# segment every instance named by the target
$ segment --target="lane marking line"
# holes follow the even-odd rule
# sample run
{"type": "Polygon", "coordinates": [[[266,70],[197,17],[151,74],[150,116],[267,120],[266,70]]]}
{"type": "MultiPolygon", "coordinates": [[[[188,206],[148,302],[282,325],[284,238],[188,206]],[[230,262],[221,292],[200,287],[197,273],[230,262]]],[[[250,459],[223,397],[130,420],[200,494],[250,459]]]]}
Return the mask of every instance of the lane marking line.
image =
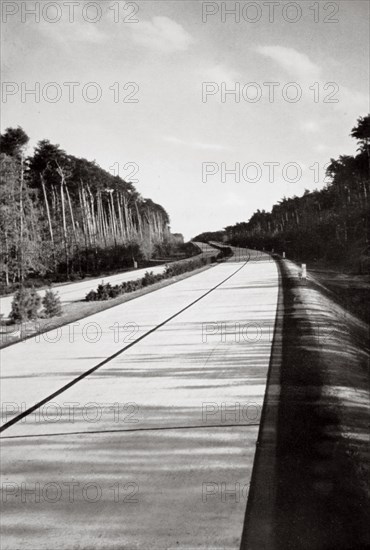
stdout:
{"type": "Polygon", "coordinates": [[[149,428],[138,428],[101,430],[81,431],[69,432],[60,432],[45,434],[35,434],[25,435],[5,436],[1,437],[0,440],[46,437],[53,437],[75,435],[105,434],[108,433],[124,433],[126,432],[131,433],[136,432],[157,431],[186,430],[210,428],[217,428],[252,427],[260,426],[260,423],[249,423],[247,424],[228,424],[208,425],[186,426],[153,427],[149,428]]]}

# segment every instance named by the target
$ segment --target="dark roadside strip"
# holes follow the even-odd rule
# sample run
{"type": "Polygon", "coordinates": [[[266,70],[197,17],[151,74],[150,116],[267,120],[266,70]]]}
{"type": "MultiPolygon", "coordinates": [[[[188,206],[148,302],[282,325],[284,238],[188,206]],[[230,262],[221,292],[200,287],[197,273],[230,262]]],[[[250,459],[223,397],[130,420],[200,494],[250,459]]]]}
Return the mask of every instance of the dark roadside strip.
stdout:
{"type": "Polygon", "coordinates": [[[351,550],[364,550],[370,548],[369,481],[369,405],[364,398],[369,392],[369,356],[365,333],[335,306],[314,281],[301,282],[290,262],[278,260],[281,282],[276,325],[264,404],[241,543],[241,550],[351,550]]]}
{"type": "Polygon", "coordinates": [[[42,400],[5,423],[0,429],[0,433],[11,427],[13,425],[32,413],[65,391],[96,371],[103,366],[132,347],[151,334],[194,305],[217,289],[234,276],[248,263],[246,262],[227,277],[195,300],[168,318],[145,333],[129,344],[125,346],[93,367],[72,380],[42,400]]]}
{"type": "Polygon", "coordinates": [[[241,550],[252,549],[273,549],[274,528],[273,521],[275,499],[274,494],[277,485],[276,470],[277,432],[276,428],[280,395],[280,369],[282,361],[283,324],[284,316],[284,304],[281,271],[278,264],[278,296],[273,339],[264,400],[262,411],[254,461],[241,542],[241,550]]]}

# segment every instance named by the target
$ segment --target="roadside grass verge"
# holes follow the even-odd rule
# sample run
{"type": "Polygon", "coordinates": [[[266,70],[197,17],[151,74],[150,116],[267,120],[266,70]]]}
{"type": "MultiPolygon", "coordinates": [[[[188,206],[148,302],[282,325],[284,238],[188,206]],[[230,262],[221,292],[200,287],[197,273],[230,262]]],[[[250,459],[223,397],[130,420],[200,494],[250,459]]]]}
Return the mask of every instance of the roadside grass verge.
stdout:
{"type": "Polygon", "coordinates": [[[0,350],[14,344],[31,338],[66,325],[73,322],[77,322],[85,318],[106,310],[162,288],[170,285],[213,267],[215,264],[210,263],[199,266],[191,271],[187,271],[156,282],[148,286],[141,287],[129,293],[121,294],[116,297],[102,301],[78,301],[67,304],[63,304],[63,311],[61,316],[47,319],[41,318],[19,324],[4,324],[0,326],[0,350]]]}
{"type": "Polygon", "coordinates": [[[194,270],[216,261],[216,257],[211,257],[201,256],[201,257],[168,265],[167,264],[163,273],[156,274],[147,271],[144,276],[140,279],[133,280],[124,282],[120,284],[112,285],[109,283],[102,283],[98,285],[97,290],[92,290],[85,296],[85,301],[89,302],[94,301],[103,301],[116,298],[121,295],[131,293],[144,288],[151,286],[156,283],[194,270]]]}

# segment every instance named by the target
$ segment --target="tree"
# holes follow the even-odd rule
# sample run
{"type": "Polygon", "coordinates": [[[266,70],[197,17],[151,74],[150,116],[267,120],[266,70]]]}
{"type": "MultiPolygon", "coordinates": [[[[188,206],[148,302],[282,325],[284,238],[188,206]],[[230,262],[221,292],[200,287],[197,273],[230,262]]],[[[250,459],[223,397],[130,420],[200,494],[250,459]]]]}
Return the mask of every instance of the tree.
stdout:
{"type": "Polygon", "coordinates": [[[19,126],[16,128],[7,128],[0,138],[0,152],[12,157],[16,158],[20,161],[25,147],[28,144],[29,138],[23,129],[19,126]]]}
{"type": "MultiPolygon", "coordinates": [[[[40,184],[42,189],[44,202],[47,216],[50,238],[53,247],[54,245],[54,234],[47,189],[47,175],[49,168],[50,162],[54,159],[57,154],[57,146],[53,146],[48,140],[41,140],[35,149],[33,157],[30,157],[29,162],[30,169],[34,179],[34,183],[36,187],[40,184]]],[[[48,185],[49,189],[52,186],[48,185]]]]}
{"type": "Polygon", "coordinates": [[[355,156],[343,155],[331,160],[326,173],[331,182],[322,189],[310,192],[306,190],[302,197],[284,198],[274,205],[271,212],[267,213],[257,210],[247,222],[238,223],[226,228],[228,240],[231,244],[244,247],[246,242],[251,246],[273,248],[287,251],[293,257],[309,259],[316,258],[330,259],[342,262],[352,256],[354,264],[364,251],[368,249],[368,230],[370,179],[369,149],[370,139],[370,115],[359,118],[351,134],[358,142],[358,152],[355,156]]]}
{"type": "Polygon", "coordinates": [[[0,139],[0,152],[15,159],[20,164],[19,183],[20,190],[19,191],[19,230],[18,237],[19,241],[18,246],[19,259],[20,279],[22,283],[24,278],[23,263],[23,259],[24,249],[23,245],[24,233],[24,220],[23,197],[24,176],[25,172],[24,159],[24,151],[29,141],[29,137],[19,125],[17,128],[7,128],[0,139]]]}
{"type": "Polygon", "coordinates": [[[50,288],[46,292],[42,300],[42,304],[44,308],[43,312],[45,317],[49,318],[62,315],[61,301],[59,295],[50,288]]]}
{"type": "Polygon", "coordinates": [[[0,205],[4,218],[5,251],[2,256],[3,278],[8,283],[22,281],[30,272],[43,273],[47,270],[55,276],[65,272],[70,277],[78,266],[79,273],[95,271],[104,265],[105,269],[127,266],[133,258],[150,257],[169,236],[169,217],[163,207],[140,195],[132,184],[104,170],[95,162],[69,155],[58,146],[45,139],[39,141],[32,155],[25,159],[23,150],[29,139],[21,128],[8,128],[2,137],[1,148],[3,160],[2,171],[4,184],[0,189],[0,205]]]}
{"type": "Polygon", "coordinates": [[[357,120],[357,126],[353,127],[351,132],[351,136],[358,140],[360,146],[360,150],[365,152],[367,156],[368,160],[368,167],[369,171],[368,174],[370,177],[370,114],[364,117],[359,117],[357,120]]]}
{"type": "Polygon", "coordinates": [[[34,289],[22,288],[15,293],[12,303],[12,307],[10,315],[10,319],[14,322],[19,322],[30,320],[36,318],[40,307],[41,302],[41,298],[34,289]]]}

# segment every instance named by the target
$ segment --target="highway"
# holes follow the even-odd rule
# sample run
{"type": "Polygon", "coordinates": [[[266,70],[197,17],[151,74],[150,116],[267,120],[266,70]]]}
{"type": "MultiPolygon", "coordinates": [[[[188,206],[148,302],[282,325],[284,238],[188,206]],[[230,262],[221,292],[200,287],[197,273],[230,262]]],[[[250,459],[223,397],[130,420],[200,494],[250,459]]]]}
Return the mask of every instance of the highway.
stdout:
{"type": "Polygon", "coordinates": [[[273,338],[278,292],[278,271],[270,257],[263,255],[254,262],[252,251],[240,251],[231,260],[171,285],[62,328],[11,346],[2,351],[1,388],[2,412],[2,549],[102,549],[239,548],[273,338]]]}
{"type": "MultiPolygon", "coordinates": [[[[165,269],[165,265],[159,265],[120,273],[103,277],[102,276],[81,281],[59,285],[53,285],[53,291],[58,292],[62,304],[83,300],[88,292],[92,290],[96,290],[97,286],[103,281],[113,285],[142,278],[148,270],[156,274],[162,273],[165,269]]],[[[8,318],[11,311],[11,306],[14,294],[0,297],[0,312],[4,318],[8,318]]],[[[201,251],[201,255],[207,256],[211,256],[215,254],[215,249],[203,243],[193,243],[199,247],[201,251]]],[[[46,292],[45,288],[37,290],[42,299],[46,292]]]]}

